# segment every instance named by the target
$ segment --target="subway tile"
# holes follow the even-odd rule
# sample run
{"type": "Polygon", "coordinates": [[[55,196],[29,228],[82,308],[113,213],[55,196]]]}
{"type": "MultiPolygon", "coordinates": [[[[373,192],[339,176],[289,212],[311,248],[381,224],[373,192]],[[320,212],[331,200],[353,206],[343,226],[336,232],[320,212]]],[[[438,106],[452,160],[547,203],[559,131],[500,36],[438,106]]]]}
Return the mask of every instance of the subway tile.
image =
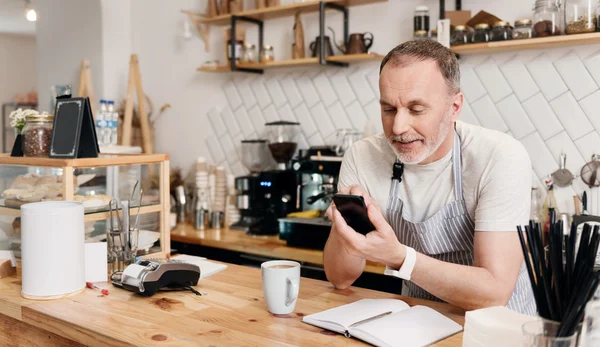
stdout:
{"type": "Polygon", "coordinates": [[[541,137],[545,140],[559,133],[564,129],[558,118],[542,94],[538,93],[526,101],[522,104],[524,108],[538,132],[540,133],[541,137]]]}
{"type": "Polygon", "coordinates": [[[239,161],[238,161],[231,165],[231,172],[235,177],[244,176],[248,174],[248,171],[246,167],[239,161]]]}
{"type": "Polygon", "coordinates": [[[535,131],[534,126],[525,112],[522,107],[516,96],[512,94],[496,104],[496,106],[506,124],[507,124],[513,136],[517,139],[519,139],[535,131]]]}
{"type": "Polygon", "coordinates": [[[243,103],[246,109],[248,109],[255,105],[257,101],[250,87],[250,80],[248,79],[244,79],[244,80],[237,84],[236,87],[240,94],[243,101],[243,103]]]}
{"type": "Polygon", "coordinates": [[[576,145],[580,153],[586,162],[590,161],[593,154],[600,154],[600,136],[597,131],[593,131],[586,135],[575,141],[575,145],[576,145]]]}
{"type": "Polygon", "coordinates": [[[308,136],[313,135],[317,130],[314,122],[310,115],[310,113],[305,103],[303,103],[294,109],[294,111],[297,119],[304,133],[308,136]]]}
{"type": "Polygon", "coordinates": [[[523,50],[519,52],[518,53],[515,59],[520,61],[524,64],[526,65],[530,62],[539,57],[542,53],[538,50],[523,50]]]}
{"type": "Polygon", "coordinates": [[[314,78],[313,83],[317,90],[321,100],[325,106],[329,106],[337,100],[337,96],[329,80],[325,74],[321,73],[316,77],[314,78]]]}
{"type": "Polygon", "coordinates": [[[262,77],[254,79],[251,83],[252,90],[254,93],[261,109],[264,108],[271,103],[271,99],[265,86],[265,79],[262,77]]]}
{"type": "Polygon", "coordinates": [[[560,165],[560,157],[561,153],[565,153],[567,157],[566,164],[566,168],[573,172],[573,173],[578,172],[585,163],[584,159],[572,140],[571,140],[565,130],[557,135],[550,139],[546,141],[546,143],[557,163],[560,165]]]}
{"type": "Polygon", "coordinates": [[[498,67],[492,60],[475,68],[475,71],[477,75],[487,91],[493,102],[497,102],[507,96],[511,93],[511,89],[500,71],[498,67]]]}
{"type": "Polygon", "coordinates": [[[236,151],[235,146],[229,134],[225,134],[218,139],[220,139],[221,147],[223,150],[226,159],[229,163],[233,163],[238,160],[237,154],[236,151]]]}
{"type": "Polygon", "coordinates": [[[312,107],[314,105],[319,101],[319,97],[315,88],[311,80],[306,76],[302,76],[296,80],[299,89],[301,94],[304,101],[308,107],[312,107]]]}
{"type": "Polygon", "coordinates": [[[465,96],[467,100],[471,103],[477,100],[485,95],[486,91],[483,85],[473,69],[473,67],[469,65],[460,64],[461,82],[461,89],[465,96]]]}
{"type": "MultiPolygon", "coordinates": [[[[236,119],[236,118],[233,113],[229,107],[227,107],[221,112],[221,116],[227,129],[227,132],[232,135],[236,135],[240,133],[240,128],[236,119]]],[[[241,110],[244,107],[240,107],[241,110]]]]}
{"type": "Polygon", "coordinates": [[[324,146],[325,144],[325,143],[320,133],[317,132],[308,138],[308,141],[311,146],[324,146]]]}
{"type": "Polygon", "coordinates": [[[570,137],[574,140],[590,132],[592,125],[583,111],[571,93],[567,92],[549,103],[557,115],[570,137]]]}
{"type": "Polygon", "coordinates": [[[318,104],[311,108],[310,112],[315,123],[319,131],[324,138],[335,132],[336,129],[322,103],[318,103],[318,104]]]}
{"type": "Polygon", "coordinates": [[[381,109],[380,105],[379,100],[374,100],[365,106],[365,110],[367,118],[370,123],[376,127],[377,132],[382,132],[383,130],[381,116],[381,109]]]}
{"type": "Polygon", "coordinates": [[[363,131],[367,119],[365,114],[359,102],[355,101],[346,108],[346,112],[348,115],[352,126],[351,127],[360,131],[363,131]]]}
{"type": "Polygon", "coordinates": [[[378,68],[373,70],[371,73],[367,75],[367,80],[374,94],[376,99],[380,99],[379,80],[379,70],[378,68]]]}
{"type": "Polygon", "coordinates": [[[551,152],[538,133],[534,132],[520,140],[528,152],[534,171],[535,170],[537,177],[542,178],[552,173],[559,167],[551,152]]]}
{"type": "Polygon", "coordinates": [[[343,106],[346,106],[356,99],[356,97],[344,73],[342,72],[336,74],[330,78],[332,86],[337,94],[339,99],[343,106]]]}
{"type": "Polygon", "coordinates": [[[586,45],[578,46],[574,49],[574,51],[581,60],[584,61],[595,54],[600,53],[600,45],[596,44],[590,44],[586,45]]]}
{"type": "Polygon", "coordinates": [[[242,104],[242,100],[233,82],[229,81],[223,85],[223,90],[228,100],[229,104],[232,109],[237,109],[242,104]]]}
{"type": "Polygon", "coordinates": [[[539,92],[539,89],[523,63],[519,59],[514,59],[499,67],[513,91],[520,101],[522,101],[534,95],[539,92]]]}
{"type": "Polygon", "coordinates": [[[588,57],[584,62],[584,63],[587,69],[598,85],[600,85],[600,52],[598,52],[588,57]]]}
{"type": "Polygon", "coordinates": [[[265,132],[265,124],[266,122],[261,110],[260,109],[257,104],[257,106],[248,111],[248,115],[254,127],[255,132],[258,137],[260,137],[264,136],[265,132]]]}
{"type": "Polygon", "coordinates": [[[289,104],[286,104],[277,110],[278,113],[281,120],[289,121],[293,122],[297,122],[297,120],[289,104]]]}
{"type": "Polygon", "coordinates": [[[279,107],[286,103],[286,98],[280,85],[277,78],[273,77],[273,78],[269,79],[265,84],[270,96],[273,103],[275,107],[279,107]]]}
{"type": "Polygon", "coordinates": [[[213,135],[205,139],[205,142],[207,146],[212,157],[212,161],[214,162],[218,162],[224,158],[225,156],[217,137],[213,135]]]}
{"type": "Polygon", "coordinates": [[[598,87],[579,58],[575,53],[571,53],[553,63],[554,65],[562,77],[564,82],[566,83],[574,97],[579,100],[599,89],[598,87]]]}
{"type": "Polygon", "coordinates": [[[212,126],[213,130],[216,135],[220,135],[224,134],[227,130],[227,129],[221,117],[221,115],[219,111],[219,108],[214,108],[210,110],[209,109],[208,116],[209,120],[212,126]]]}
{"type": "Polygon", "coordinates": [[[336,102],[327,109],[327,111],[337,130],[338,129],[346,129],[351,127],[351,124],[340,102],[336,102]]]}
{"type": "Polygon", "coordinates": [[[361,105],[364,105],[376,98],[365,76],[366,70],[362,69],[350,75],[348,79],[355,93],[357,98],[360,102],[361,105]]]}
{"type": "Polygon", "coordinates": [[[487,95],[472,103],[471,102],[471,107],[474,113],[482,126],[491,129],[497,130],[503,132],[509,130],[506,124],[501,117],[498,112],[489,95],[487,95]]]}
{"type": "Polygon", "coordinates": [[[268,107],[263,110],[263,116],[265,120],[266,123],[270,122],[274,122],[277,121],[281,119],[274,105],[269,105],[268,107]]]}
{"type": "Polygon", "coordinates": [[[581,106],[588,118],[594,126],[596,130],[600,130],[600,91],[598,91],[579,101],[580,106],[581,106]]]}
{"type": "Polygon", "coordinates": [[[561,59],[570,53],[572,47],[552,47],[554,48],[545,50],[545,54],[548,59],[553,62],[561,59]]]}
{"type": "MultiPolygon", "coordinates": [[[[255,129],[254,128],[252,124],[252,120],[250,119],[248,114],[245,109],[246,108],[240,107],[235,112],[235,118],[239,124],[242,134],[246,137],[253,133],[255,129]]],[[[254,107],[258,110],[258,106],[254,107]]]]}
{"type": "Polygon", "coordinates": [[[461,113],[459,116],[460,120],[470,124],[476,125],[480,125],[480,123],[476,116],[474,114],[469,104],[466,99],[465,99],[461,113]]]}
{"type": "Polygon", "coordinates": [[[490,60],[490,62],[494,64],[499,66],[511,61],[515,60],[517,53],[515,52],[506,52],[502,53],[495,53],[490,60]]]}
{"type": "Polygon", "coordinates": [[[241,134],[239,134],[237,135],[232,137],[232,138],[235,148],[237,156],[241,159],[242,157],[241,145],[241,141],[245,139],[253,139],[250,137],[245,137],[241,134]]]}
{"type": "Polygon", "coordinates": [[[292,108],[297,106],[301,101],[302,103],[302,98],[294,80],[291,76],[289,76],[281,80],[281,85],[289,103],[292,108]]]}
{"type": "Polygon", "coordinates": [[[525,65],[547,100],[552,100],[567,91],[568,89],[555,67],[545,54],[540,56],[525,65]]]}
{"type": "Polygon", "coordinates": [[[295,135],[295,140],[297,143],[297,148],[295,153],[297,154],[301,149],[308,149],[310,146],[309,140],[306,138],[302,132],[298,132],[296,136],[295,135]]]}

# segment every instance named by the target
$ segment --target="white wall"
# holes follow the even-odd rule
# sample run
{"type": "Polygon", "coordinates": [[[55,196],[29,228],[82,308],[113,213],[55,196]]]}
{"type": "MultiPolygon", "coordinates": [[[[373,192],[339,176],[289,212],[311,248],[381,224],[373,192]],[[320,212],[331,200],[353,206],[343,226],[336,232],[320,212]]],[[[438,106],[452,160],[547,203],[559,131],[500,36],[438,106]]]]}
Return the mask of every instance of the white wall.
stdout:
{"type": "Polygon", "coordinates": [[[71,84],[73,95],[77,93],[79,86],[79,74],[82,60],[86,58],[90,61],[92,72],[93,88],[97,96],[103,87],[103,79],[102,28],[100,0],[36,0],[35,4],[39,17],[36,26],[37,48],[37,69],[39,73],[37,82],[40,111],[50,111],[50,86],[57,84],[71,84]]]}
{"type": "MultiPolygon", "coordinates": [[[[27,93],[36,89],[37,78],[36,61],[36,41],[34,36],[28,35],[0,34],[0,104],[8,102],[13,102],[16,94],[27,93]]],[[[0,144],[4,138],[4,134],[0,132],[0,144]]]]}

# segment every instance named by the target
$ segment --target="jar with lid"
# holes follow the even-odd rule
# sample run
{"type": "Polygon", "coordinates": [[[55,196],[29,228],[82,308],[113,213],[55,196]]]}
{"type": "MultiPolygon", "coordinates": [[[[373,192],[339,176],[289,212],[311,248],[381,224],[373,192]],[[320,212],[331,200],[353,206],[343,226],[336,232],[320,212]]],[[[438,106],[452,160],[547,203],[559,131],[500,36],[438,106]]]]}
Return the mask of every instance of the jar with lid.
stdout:
{"type": "Polygon", "coordinates": [[[261,53],[261,62],[265,63],[269,62],[273,62],[275,60],[274,55],[273,47],[270,45],[264,45],[262,50],[261,53]]]}
{"type": "Polygon", "coordinates": [[[475,28],[471,41],[473,43],[480,43],[489,42],[490,40],[490,28],[489,24],[485,23],[480,23],[475,26],[475,28]]]}
{"type": "Polygon", "coordinates": [[[512,32],[512,38],[515,39],[524,39],[531,38],[532,36],[532,23],[530,19],[522,19],[515,21],[515,23],[514,28],[512,32]]]}
{"type": "Polygon", "coordinates": [[[573,34],[588,33],[596,31],[597,23],[595,2],[591,0],[569,0],[566,4],[565,12],[566,16],[565,34],[573,34]]]}
{"type": "Polygon", "coordinates": [[[27,157],[48,157],[52,135],[53,123],[53,116],[46,113],[42,114],[28,115],[26,118],[26,123],[22,133],[22,145],[23,155],[27,157]]]}
{"type": "Polygon", "coordinates": [[[437,42],[438,41],[438,37],[436,36],[438,36],[437,31],[438,33],[437,29],[432,29],[430,33],[430,39],[431,39],[437,42]]]}
{"type": "Polygon", "coordinates": [[[422,30],[429,31],[429,10],[427,6],[418,6],[415,8],[414,19],[414,26],[413,30],[414,32],[422,30]]]}
{"type": "MultiPolygon", "coordinates": [[[[243,51],[244,41],[240,40],[237,40],[234,45],[234,49],[235,57],[236,62],[240,60],[242,56],[243,51]]],[[[232,48],[231,46],[232,40],[229,40],[228,43],[227,47],[228,53],[228,61],[230,61],[232,56],[232,48]]]]}
{"type": "Polygon", "coordinates": [[[427,39],[428,37],[428,32],[425,30],[418,30],[413,33],[413,39],[427,39]]]}
{"type": "Polygon", "coordinates": [[[455,45],[468,44],[471,40],[471,34],[467,27],[463,25],[457,25],[452,32],[451,35],[450,42],[451,40],[451,45],[455,45]]]}
{"type": "Polygon", "coordinates": [[[240,61],[240,62],[245,63],[256,63],[257,61],[256,45],[254,44],[245,44],[244,47],[240,61]]]}
{"type": "Polygon", "coordinates": [[[536,0],[533,9],[534,10],[533,17],[533,37],[543,37],[561,35],[563,31],[563,22],[562,18],[563,16],[557,0],[536,0]]]}
{"type": "Polygon", "coordinates": [[[512,38],[512,29],[509,23],[505,21],[497,21],[494,25],[492,30],[491,33],[490,41],[498,41],[511,40],[512,38]]]}

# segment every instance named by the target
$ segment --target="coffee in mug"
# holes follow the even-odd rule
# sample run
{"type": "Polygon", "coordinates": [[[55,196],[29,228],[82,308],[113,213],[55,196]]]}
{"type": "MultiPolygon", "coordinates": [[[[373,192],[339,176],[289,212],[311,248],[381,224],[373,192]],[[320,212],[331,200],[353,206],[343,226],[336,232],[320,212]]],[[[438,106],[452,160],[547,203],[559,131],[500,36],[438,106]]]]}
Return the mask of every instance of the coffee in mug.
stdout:
{"type": "Polygon", "coordinates": [[[294,311],[296,304],[299,291],[300,267],[299,263],[291,261],[279,260],[268,261],[261,264],[263,292],[268,311],[274,314],[288,314],[294,311]]]}

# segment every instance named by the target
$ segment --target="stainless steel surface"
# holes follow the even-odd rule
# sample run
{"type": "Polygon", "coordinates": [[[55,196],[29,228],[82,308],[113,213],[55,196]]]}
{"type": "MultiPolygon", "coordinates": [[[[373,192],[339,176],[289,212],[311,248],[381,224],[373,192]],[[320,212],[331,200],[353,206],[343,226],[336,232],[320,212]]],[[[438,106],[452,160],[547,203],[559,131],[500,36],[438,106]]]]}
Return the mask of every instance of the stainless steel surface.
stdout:
{"type": "Polygon", "coordinates": [[[210,222],[211,228],[215,229],[219,229],[224,227],[224,216],[223,212],[213,211],[211,214],[211,220],[210,222]]]}
{"type": "Polygon", "coordinates": [[[195,211],[195,229],[202,230],[203,230],[209,226],[209,211],[200,209],[195,211]]]}
{"type": "Polygon", "coordinates": [[[250,208],[250,200],[248,195],[238,195],[237,197],[237,201],[236,205],[238,209],[245,210],[250,208]]]}
{"type": "Polygon", "coordinates": [[[236,181],[236,189],[239,191],[245,191],[249,190],[249,178],[247,177],[238,177],[240,178],[236,178],[235,183],[236,181]]]}

